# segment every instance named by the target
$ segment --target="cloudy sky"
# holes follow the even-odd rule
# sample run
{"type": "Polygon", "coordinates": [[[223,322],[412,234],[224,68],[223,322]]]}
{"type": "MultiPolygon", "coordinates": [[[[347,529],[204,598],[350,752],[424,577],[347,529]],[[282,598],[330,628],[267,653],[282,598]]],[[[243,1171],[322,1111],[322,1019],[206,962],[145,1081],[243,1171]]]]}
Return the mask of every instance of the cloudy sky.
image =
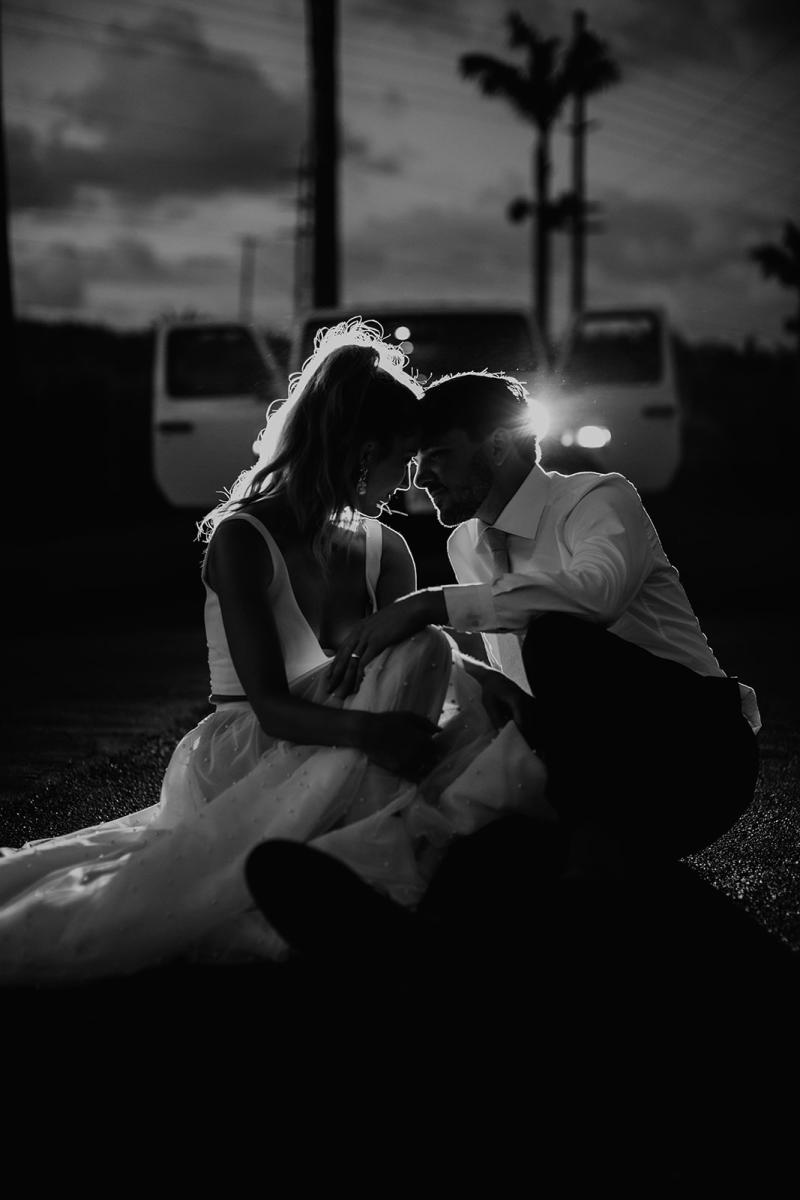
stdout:
{"type": "MultiPolygon", "coordinates": [[[[3,0],[3,79],[15,296],[19,313],[142,327],[163,313],[187,308],[225,316],[237,312],[242,237],[258,238],[255,315],[275,328],[289,328],[299,287],[295,241],[307,129],[307,59],[304,0],[125,0],[3,0]]],[[[604,229],[589,240],[588,294],[592,305],[662,301],[688,337],[780,342],[793,299],[746,260],[749,245],[779,239],[786,219],[800,220],[800,7],[787,0],[584,0],[591,30],[606,40],[622,68],[622,82],[589,104],[589,197],[602,205],[604,229]]],[[[368,315],[369,302],[418,298],[526,303],[530,294],[529,227],[506,221],[507,202],[529,189],[532,134],[501,100],[486,98],[457,72],[459,55],[478,50],[514,60],[503,19],[511,5],[494,0],[340,0],[341,114],[345,148],[341,169],[343,302],[368,315]]],[[[522,1],[516,7],[541,33],[569,38],[573,5],[556,0],[522,1]]],[[[565,320],[567,242],[558,234],[554,243],[556,331],[565,320]]],[[[554,137],[554,191],[569,187],[567,113],[554,137]]]]}

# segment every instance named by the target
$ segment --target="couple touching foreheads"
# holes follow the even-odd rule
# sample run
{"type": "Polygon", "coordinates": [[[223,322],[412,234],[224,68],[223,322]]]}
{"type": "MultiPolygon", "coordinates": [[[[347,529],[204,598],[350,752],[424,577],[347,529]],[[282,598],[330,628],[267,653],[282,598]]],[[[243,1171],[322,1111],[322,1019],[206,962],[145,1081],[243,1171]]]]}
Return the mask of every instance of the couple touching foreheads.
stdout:
{"type": "Polygon", "coordinates": [[[536,880],[625,871],[630,863],[674,860],[717,839],[751,802],[757,771],[758,714],[752,690],[722,672],[633,485],[618,474],[543,471],[522,385],[509,376],[478,371],[444,377],[422,390],[376,327],[357,319],[321,333],[308,362],[261,435],[258,460],[200,525],[208,545],[202,566],[213,712],[179,742],[167,770],[158,804],[121,820],[24,847],[0,861],[0,959],[24,977],[97,976],[179,959],[235,961],[276,957],[324,943],[335,953],[337,926],[343,945],[375,900],[377,921],[404,927],[454,880],[449,912],[503,901],[523,935],[536,880]],[[414,561],[402,536],[376,519],[416,462],[416,485],[427,490],[443,524],[455,527],[447,546],[456,582],[417,591],[414,561]],[[483,634],[491,666],[464,655],[441,627],[483,634]]]}

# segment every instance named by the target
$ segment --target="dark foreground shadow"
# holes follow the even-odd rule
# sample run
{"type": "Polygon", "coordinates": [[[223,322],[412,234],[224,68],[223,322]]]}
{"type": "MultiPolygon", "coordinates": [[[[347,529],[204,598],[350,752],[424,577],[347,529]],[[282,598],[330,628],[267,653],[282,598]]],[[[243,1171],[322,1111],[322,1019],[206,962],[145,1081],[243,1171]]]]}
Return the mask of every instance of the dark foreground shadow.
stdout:
{"type": "Polygon", "coordinates": [[[210,1148],[266,1137],[297,1186],[313,1170],[328,1187],[349,1180],[350,1192],[375,1182],[375,1169],[387,1172],[384,1194],[423,1167],[427,1182],[463,1186],[489,1181],[497,1195],[539,1183],[566,1189],[607,1186],[655,1196],[732,1183],[758,1185],[781,1178],[797,1114],[794,1099],[799,960],[687,867],[637,894],[592,884],[552,893],[544,912],[548,932],[498,956],[477,928],[473,954],[459,965],[410,973],[380,960],[341,963],[294,957],[284,964],[162,968],[127,978],[65,988],[6,988],[2,994],[5,1086],[23,1112],[36,1111],[43,1093],[59,1096],[57,1128],[78,1137],[88,1127],[122,1136],[147,1113],[171,1131],[165,1145],[175,1153],[175,1131],[192,1130],[180,1157],[181,1171],[198,1171],[210,1148]]]}

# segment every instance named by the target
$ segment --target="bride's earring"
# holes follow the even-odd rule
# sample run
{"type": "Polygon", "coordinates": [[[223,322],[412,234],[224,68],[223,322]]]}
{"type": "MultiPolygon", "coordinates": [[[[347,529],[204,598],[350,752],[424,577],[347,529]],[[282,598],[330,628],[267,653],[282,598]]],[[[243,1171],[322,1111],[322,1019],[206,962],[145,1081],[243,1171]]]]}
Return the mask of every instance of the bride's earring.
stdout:
{"type": "Polygon", "coordinates": [[[361,496],[365,495],[367,490],[367,485],[369,474],[369,467],[366,455],[361,461],[360,470],[357,482],[357,494],[361,496]]]}

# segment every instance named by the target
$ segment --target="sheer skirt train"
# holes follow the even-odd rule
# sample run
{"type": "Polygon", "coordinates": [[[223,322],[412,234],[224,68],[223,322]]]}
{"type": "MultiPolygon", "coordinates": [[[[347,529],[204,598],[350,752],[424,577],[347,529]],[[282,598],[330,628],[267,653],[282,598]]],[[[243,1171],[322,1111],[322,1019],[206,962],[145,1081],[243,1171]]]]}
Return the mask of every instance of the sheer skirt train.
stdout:
{"type": "MultiPolygon", "coordinates": [[[[311,843],[347,863],[367,881],[404,905],[416,905],[451,838],[470,832],[507,811],[525,811],[545,821],[554,817],[544,797],[545,768],[512,723],[496,733],[481,703],[479,686],[460,666],[458,651],[441,631],[431,628],[386,651],[367,667],[360,690],[343,705],[373,711],[414,711],[440,724],[435,766],[418,784],[381,769],[356,749],[292,744],[266,736],[247,702],[221,705],[181,739],[172,756],[157,805],[117,821],[31,844],[0,859],[0,972],[7,981],[79,979],[124,973],[174,960],[226,961],[283,957],[287,947],[254,906],[245,883],[243,865],[248,852],[261,840],[277,836],[311,843]]],[[[333,708],[343,703],[327,694],[324,666],[292,682],[292,693],[333,708]]]]}

